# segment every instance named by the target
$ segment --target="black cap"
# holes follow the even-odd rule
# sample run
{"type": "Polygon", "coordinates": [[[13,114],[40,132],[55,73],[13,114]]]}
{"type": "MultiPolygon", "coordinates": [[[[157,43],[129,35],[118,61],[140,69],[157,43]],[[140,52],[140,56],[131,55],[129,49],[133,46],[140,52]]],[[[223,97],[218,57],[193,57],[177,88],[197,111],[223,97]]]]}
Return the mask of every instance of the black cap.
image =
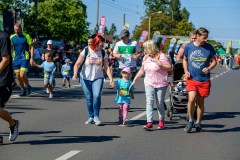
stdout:
{"type": "Polygon", "coordinates": [[[127,30],[125,29],[121,31],[119,37],[120,38],[124,37],[125,36],[129,36],[130,34],[131,33],[127,30]]]}

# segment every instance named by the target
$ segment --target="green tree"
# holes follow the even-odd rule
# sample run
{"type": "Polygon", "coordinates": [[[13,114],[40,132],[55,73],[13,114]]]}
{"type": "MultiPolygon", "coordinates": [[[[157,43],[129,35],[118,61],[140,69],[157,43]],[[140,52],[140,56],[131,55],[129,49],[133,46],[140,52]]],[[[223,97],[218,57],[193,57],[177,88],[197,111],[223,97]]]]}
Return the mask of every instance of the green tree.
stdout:
{"type": "Polygon", "coordinates": [[[114,23],[112,23],[112,24],[109,31],[109,35],[114,35],[116,33],[117,29],[114,23]]]}
{"type": "Polygon", "coordinates": [[[105,26],[104,29],[104,35],[108,35],[109,33],[107,26],[105,26]]]}
{"type": "Polygon", "coordinates": [[[175,35],[180,36],[188,36],[190,32],[190,31],[194,30],[194,28],[193,24],[188,22],[184,20],[181,21],[176,24],[176,28],[175,26],[173,33],[174,31],[175,35]]]}
{"type": "Polygon", "coordinates": [[[190,14],[185,7],[181,10],[181,12],[180,13],[183,20],[184,20],[188,21],[189,19],[190,14]]]}
{"type": "Polygon", "coordinates": [[[38,10],[39,26],[39,35],[43,36],[47,38],[62,39],[68,39],[77,41],[76,40],[76,39],[85,40],[87,39],[87,32],[86,27],[87,29],[88,24],[86,20],[87,17],[86,12],[86,6],[79,0],[46,0],[42,2],[39,2],[38,10]]]}
{"type": "Polygon", "coordinates": [[[146,15],[149,15],[151,13],[161,11],[165,13],[167,11],[169,3],[169,0],[144,0],[144,4],[146,7],[145,11],[146,15]]]}

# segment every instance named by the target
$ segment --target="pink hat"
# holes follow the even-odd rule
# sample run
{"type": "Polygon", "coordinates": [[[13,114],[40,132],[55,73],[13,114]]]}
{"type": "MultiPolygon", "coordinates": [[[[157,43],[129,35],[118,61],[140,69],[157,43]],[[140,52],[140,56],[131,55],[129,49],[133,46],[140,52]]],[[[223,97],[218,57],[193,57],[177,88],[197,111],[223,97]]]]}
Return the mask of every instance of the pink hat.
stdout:
{"type": "Polygon", "coordinates": [[[122,72],[127,72],[125,73],[131,74],[131,69],[128,67],[127,67],[123,69],[122,72]]]}

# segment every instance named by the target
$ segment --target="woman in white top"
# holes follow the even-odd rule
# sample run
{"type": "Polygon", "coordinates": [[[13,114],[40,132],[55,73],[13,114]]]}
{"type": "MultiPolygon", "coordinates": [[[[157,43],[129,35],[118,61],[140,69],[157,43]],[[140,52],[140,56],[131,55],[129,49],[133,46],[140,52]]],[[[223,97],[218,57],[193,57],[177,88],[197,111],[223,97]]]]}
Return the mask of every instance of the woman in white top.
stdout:
{"type": "Polygon", "coordinates": [[[101,95],[104,81],[104,77],[103,70],[104,69],[108,76],[110,80],[110,84],[112,87],[114,86],[113,79],[108,66],[108,57],[106,53],[104,56],[102,49],[104,43],[104,39],[101,35],[97,35],[92,41],[91,45],[87,48],[85,48],[80,54],[77,61],[74,66],[74,71],[73,80],[77,80],[77,73],[80,66],[83,62],[82,69],[80,73],[80,82],[84,92],[86,99],[87,106],[88,112],[88,120],[84,123],[87,124],[92,124],[93,122],[97,125],[98,125],[102,124],[99,118],[99,114],[101,103],[101,95]],[[85,60],[85,55],[86,55],[86,59],[85,60]],[[86,49],[87,49],[87,53],[86,53],[86,49]]]}

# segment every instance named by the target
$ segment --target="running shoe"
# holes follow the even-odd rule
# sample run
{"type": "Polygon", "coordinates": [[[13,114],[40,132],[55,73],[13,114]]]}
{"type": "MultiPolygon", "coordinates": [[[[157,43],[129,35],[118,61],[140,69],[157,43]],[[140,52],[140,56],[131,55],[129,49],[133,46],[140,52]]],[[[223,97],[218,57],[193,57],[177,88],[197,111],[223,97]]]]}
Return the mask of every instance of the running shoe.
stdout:
{"type": "Polygon", "coordinates": [[[123,124],[126,128],[128,125],[128,120],[126,119],[123,123],[123,124]]]}
{"type": "Polygon", "coordinates": [[[49,94],[50,93],[48,88],[46,88],[46,93],[49,94]]]}
{"type": "Polygon", "coordinates": [[[94,123],[98,126],[101,125],[101,122],[98,116],[94,116],[94,120],[93,118],[94,123]]]}
{"type": "Polygon", "coordinates": [[[0,144],[3,144],[3,136],[0,136],[0,144]]]}
{"type": "Polygon", "coordinates": [[[71,88],[71,85],[69,83],[68,88],[71,88]]]}
{"type": "Polygon", "coordinates": [[[31,93],[31,88],[33,88],[29,85],[28,87],[27,85],[26,92],[26,96],[29,96],[31,93]]]}
{"type": "Polygon", "coordinates": [[[11,127],[10,128],[9,140],[12,141],[16,140],[17,136],[18,138],[19,132],[18,130],[19,126],[19,121],[17,120],[13,120],[15,121],[15,125],[11,127]]]}
{"type": "Polygon", "coordinates": [[[203,131],[202,127],[200,123],[196,123],[195,126],[197,132],[203,132],[203,131]]]}
{"type": "Polygon", "coordinates": [[[26,96],[26,91],[24,89],[19,95],[19,96],[23,97],[21,96],[26,96]]]}
{"type": "Polygon", "coordinates": [[[160,120],[158,125],[157,129],[164,129],[164,124],[165,126],[164,120],[160,120]]]}
{"type": "Polygon", "coordinates": [[[184,127],[184,131],[187,131],[185,132],[190,133],[192,129],[194,126],[194,122],[188,122],[185,128],[184,127]]]}
{"type": "Polygon", "coordinates": [[[53,98],[53,94],[50,93],[49,96],[50,100],[51,99],[53,98]]]}
{"type": "Polygon", "coordinates": [[[88,120],[84,123],[87,125],[94,123],[93,122],[93,118],[88,118],[88,120]]]}
{"type": "Polygon", "coordinates": [[[153,127],[151,122],[148,122],[143,128],[147,130],[151,130],[149,129],[153,128],[153,127]]]}

